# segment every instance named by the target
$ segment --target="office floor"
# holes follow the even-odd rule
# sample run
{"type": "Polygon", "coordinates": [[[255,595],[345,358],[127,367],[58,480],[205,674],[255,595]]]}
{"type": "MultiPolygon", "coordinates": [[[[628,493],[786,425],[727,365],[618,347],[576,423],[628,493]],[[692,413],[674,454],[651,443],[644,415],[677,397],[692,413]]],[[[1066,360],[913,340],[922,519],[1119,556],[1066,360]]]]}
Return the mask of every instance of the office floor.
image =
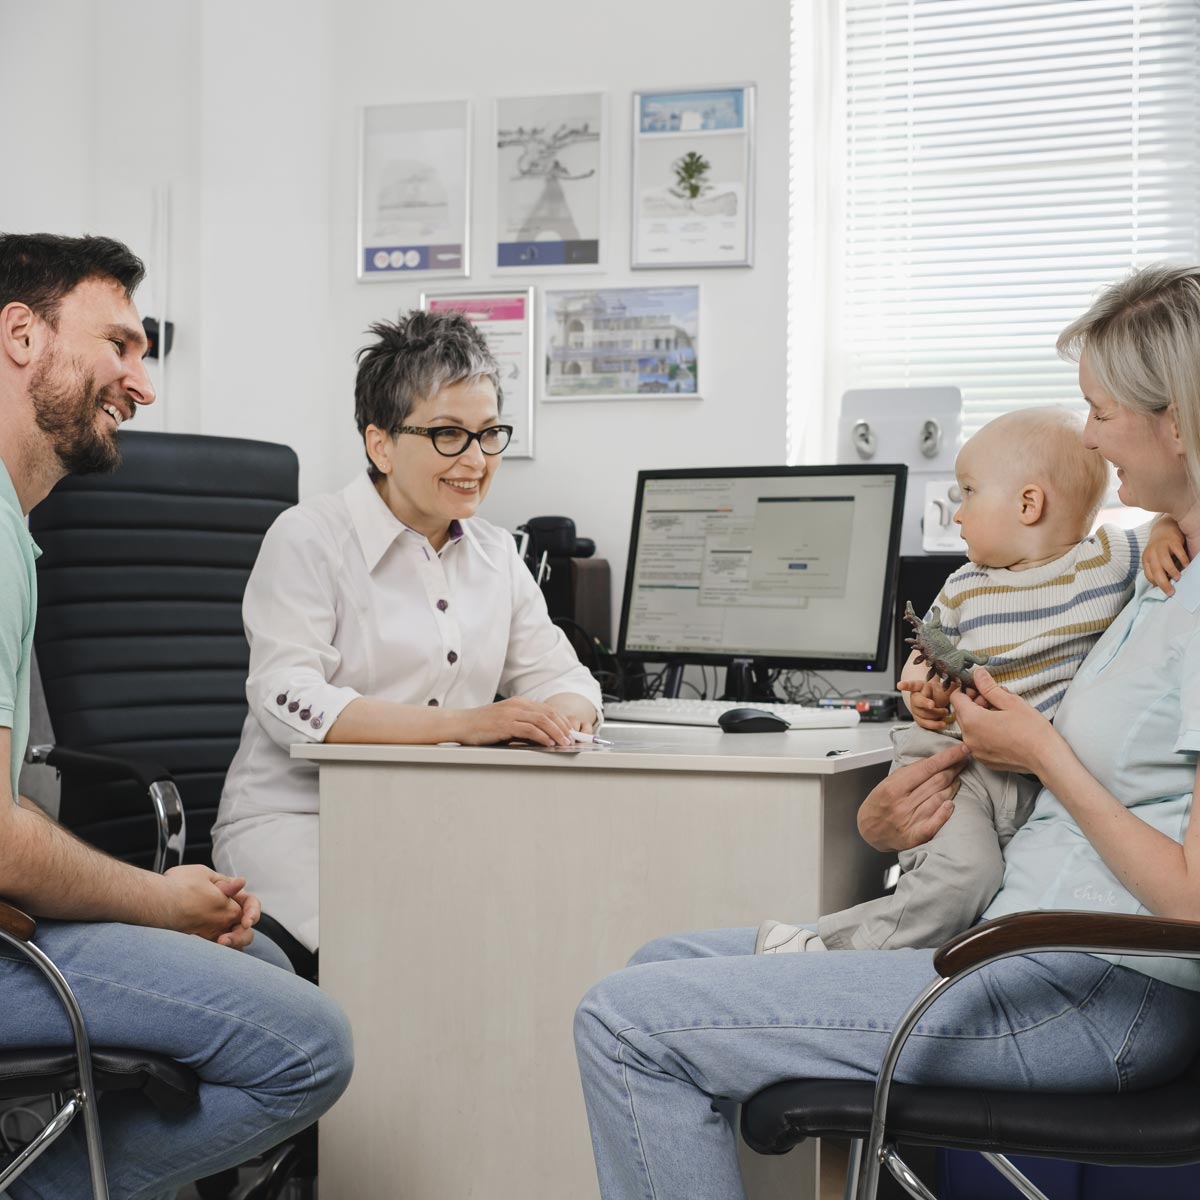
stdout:
{"type": "Polygon", "coordinates": [[[824,1138],[821,1142],[821,1152],[820,1189],[819,1200],[843,1200],[847,1165],[849,1143],[840,1139],[824,1138]]]}

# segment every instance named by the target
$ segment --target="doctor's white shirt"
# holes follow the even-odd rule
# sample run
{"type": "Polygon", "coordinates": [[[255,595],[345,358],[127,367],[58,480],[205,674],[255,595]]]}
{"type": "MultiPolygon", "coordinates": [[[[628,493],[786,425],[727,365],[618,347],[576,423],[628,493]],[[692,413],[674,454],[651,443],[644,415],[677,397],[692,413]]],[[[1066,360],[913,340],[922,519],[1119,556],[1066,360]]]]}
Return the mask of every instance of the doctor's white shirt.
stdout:
{"type": "Polygon", "coordinates": [[[513,535],[478,518],[451,524],[451,537],[440,553],[392,514],[364,471],[340,493],[312,498],[280,515],[267,533],[244,594],[243,617],[249,645],[248,712],[237,753],[227,776],[214,831],[214,860],[219,871],[246,877],[266,910],[310,949],[318,946],[318,784],[316,764],[289,757],[291,744],[321,741],[346,705],[361,695],[406,704],[467,708],[490,704],[497,693],[543,701],[562,691],[580,694],[601,711],[600,689],[563,634],[549,619],[544,598],[516,551],[513,535]]]}

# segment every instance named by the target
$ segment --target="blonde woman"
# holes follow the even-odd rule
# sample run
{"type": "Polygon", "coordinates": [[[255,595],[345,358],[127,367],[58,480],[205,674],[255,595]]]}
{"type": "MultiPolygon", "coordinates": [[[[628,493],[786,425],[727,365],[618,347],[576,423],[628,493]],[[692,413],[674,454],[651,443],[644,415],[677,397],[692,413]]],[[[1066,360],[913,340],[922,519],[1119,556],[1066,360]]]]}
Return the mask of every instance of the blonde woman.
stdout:
{"type": "MultiPolygon", "coordinates": [[[[954,778],[969,753],[990,768],[1036,772],[1043,785],[1032,816],[1007,845],[1004,883],[982,919],[1025,909],[1088,909],[1200,919],[1200,822],[1190,822],[1200,743],[1200,566],[1183,570],[1170,597],[1140,577],[1133,597],[1082,663],[1052,724],[978,671],[981,705],[958,693],[953,701],[966,743],[894,773],[867,799],[859,826],[878,849],[904,849],[928,839],[951,812],[954,778]]],[[[602,1196],[742,1197],[731,1105],[786,1077],[874,1079],[896,1021],[934,976],[931,951],[910,949],[754,956],[755,928],[697,933],[653,942],[585,997],[576,1016],[576,1040],[602,1196]]],[[[1039,954],[1005,960],[966,979],[937,1003],[907,1042],[897,1081],[1030,1090],[1130,1091],[1172,1078],[1200,1047],[1200,962],[1143,958],[1117,962],[1086,954],[1039,954]]],[[[1061,336],[1059,349],[1080,359],[1080,384],[1089,409],[1084,441],[1116,465],[1125,502],[1170,514],[1182,528],[1191,559],[1200,551],[1200,268],[1146,268],[1110,290],[1061,336]]]]}

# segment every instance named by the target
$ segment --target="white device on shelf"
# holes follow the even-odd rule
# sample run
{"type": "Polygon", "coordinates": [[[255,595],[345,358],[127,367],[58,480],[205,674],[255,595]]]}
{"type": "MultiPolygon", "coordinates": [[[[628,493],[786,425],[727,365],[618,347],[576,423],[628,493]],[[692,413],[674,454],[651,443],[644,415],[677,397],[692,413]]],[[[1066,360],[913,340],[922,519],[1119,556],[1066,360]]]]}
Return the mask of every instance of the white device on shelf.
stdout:
{"type": "Polygon", "coordinates": [[[907,463],[909,470],[900,554],[909,555],[923,552],[921,522],[924,507],[926,482],[953,478],[954,466],[961,439],[961,393],[957,387],[928,386],[924,387],[857,389],[844,392],[840,409],[837,454],[841,463],[907,463]]]}
{"type": "Polygon", "coordinates": [[[944,553],[967,554],[967,547],[953,518],[962,502],[961,489],[954,478],[926,482],[922,531],[922,549],[927,553],[944,553]]]}
{"type": "Polygon", "coordinates": [[[676,725],[717,726],[720,715],[736,708],[749,708],[771,713],[787,720],[792,729],[818,729],[846,727],[859,724],[859,714],[852,710],[825,709],[791,704],[752,701],[704,700],[689,698],[656,698],[605,703],[604,711],[606,720],[676,725]]]}

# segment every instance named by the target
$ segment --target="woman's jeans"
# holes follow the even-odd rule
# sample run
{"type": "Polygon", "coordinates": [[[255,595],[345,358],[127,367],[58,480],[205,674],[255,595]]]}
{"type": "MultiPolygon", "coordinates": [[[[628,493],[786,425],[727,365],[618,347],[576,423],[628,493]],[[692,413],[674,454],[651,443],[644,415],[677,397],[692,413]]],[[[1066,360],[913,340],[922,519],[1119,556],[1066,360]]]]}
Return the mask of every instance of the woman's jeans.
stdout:
{"type": "MultiPolygon", "coordinates": [[[[198,1105],[179,1117],[164,1117],[139,1093],[117,1092],[101,1097],[99,1107],[108,1180],[113,1200],[171,1197],[185,1183],[240,1163],[309,1125],[335,1101],[348,1083],[352,1066],[351,1032],[342,1011],[315,987],[291,974],[279,949],[259,934],[247,953],[178,933],[120,924],[40,921],[35,942],[64,973],[80,1004],[93,1046],[139,1049],[165,1054],[191,1067],[200,1078],[198,1105]]],[[[71,1045],[66,1014],[41,973],[0,947],[0,1048],[71,1045]]],[[[91,1194],[81,1118],[7,1190],[11,1200],[78,1200],[91,1194]]]]}
{"type": "MultiPolygon", "coordinates": [[[[607,1200],[727,1200],[742,1197],[731,1106],[786,1078],[874,1080],[895,1025],[934,975],[931,950],[837,951],[753,956],[754,928],[700,932],[653,941],[636,954],[628,967],[599,982],[585,997],[576,1013],[576,1043],[602,1196],[607,1200]]],[[[1043,954],[1006,960],[964,979],[933,1005],[906,1044],[898,1065],[896,1081],[1001,1089],[1107,1091],[1143,1088],[1176,1076],[1200,1045],[1200,996],[1086,954],[1043,954]]]]}

